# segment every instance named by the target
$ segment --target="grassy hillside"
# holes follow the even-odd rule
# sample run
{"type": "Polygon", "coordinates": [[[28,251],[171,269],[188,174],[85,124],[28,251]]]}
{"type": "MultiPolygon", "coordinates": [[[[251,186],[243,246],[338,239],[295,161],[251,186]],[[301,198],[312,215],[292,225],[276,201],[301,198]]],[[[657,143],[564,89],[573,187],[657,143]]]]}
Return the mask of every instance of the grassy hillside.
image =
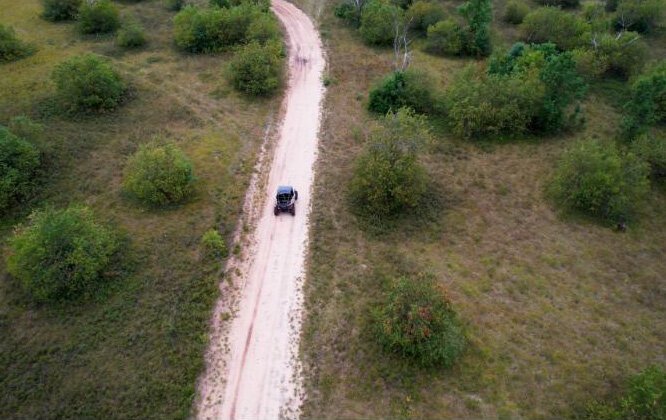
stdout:
{"type": "MultiPolygon", "coordinates": [[[[666,247],[666,190],[655,187],[638,221],[623,234],[589,221],[559,215],[544,195],[544,186],[560,153],[578,137],[614,137],[626,84],[609,80],[592,86],[583,104],[587,123],[581,132],[547,138],[501,142],[467,142],[450,137],[435,124],[436,142],[422,157],[433,182],[430,194],[434,216],[404,218],[399,227],[385,234],[369,233],[350,212],[346,191],[355,158],[364,144],[371,117],[365,109],[369,86],[391,70],[393,50],[364,47],[358,34],[332,15],[333,3],[305,2],[305,8],[319,19],[329,59],[329,85],[315,192],[309,279],[306,288],[307,317],[301,350],[307,362],[307,401],[304,415],[309,418],[479,418],[550,418],[576,415],[589,400],[603,397],[617,389],[627,377],[652,363],[666,364],[666,247]],[[370,332],[370,307],[380,300],[385,280],[401,273],[433,272],[446,288],[466,327],[471,342],[462,360],[453,369],[420,369],[382,351],[370,332]]],[[[445,88],[462,68],[477,61],[429,56],[421,52],[416,41],[412,67],[428,69],[445,88]]],[[[493,2],[496,17],[492,27],[495,44],[508,46],[518,38],[515,29],[498,21],[504,2],[493,2]]],[[[652,59],[663,58],[664,36],[648,37],[652,59]]]]}
{"type": "Polygon", "coordinates": [[[1,22],[14,27],[19,37],[36,45],[37,53],[25,59],[0,66],[0,125],[23,113],[44,124],[47,166],[41,191],[30,203],[0,218],[0,243],[3,249],[14,225],[24,222],[30,211],[44,206],[63,207],[71,203],[82,203],[92,207],[99,219],[116,225],[128,238],[126,272],[119,273],[97,301],[58,305],[34,305],[6,273],[3,258],[0,267],[0,418],[74,418],[89,417],[124,418],[183,418],[189,414],[197,376],[202,368],[210,311],[217,296],[218,265],[200,260],[199,249],[200,236],[211,227],[228,234],[234,229],[252,167],[266,127],[278,109],[278,100],[250,100],[235,93],[223,74],[229,55],[197,56],[180,53],[172,42],[172,16],[161,1],[119,4],[122,14],[134,14],[145,28],[149,43],[141,49],[125,51],[116,46],[113,37],[81,37],[72,23],[52,24],[40,18],[40,0],[0,0],[1,22]],[[119,188],[125,159],[142,145],[156,138],[172,140],[191,158],[198,181],[195,197],[185,204],[160,210],[149,210],[124,196],[119,188]],[[53,106],[55,89],[49,77],[53,67],[67,58],[87,51],[107,56],[131,86],[128,102],[112,113],[87,116],[64,116],[53,106]]]}

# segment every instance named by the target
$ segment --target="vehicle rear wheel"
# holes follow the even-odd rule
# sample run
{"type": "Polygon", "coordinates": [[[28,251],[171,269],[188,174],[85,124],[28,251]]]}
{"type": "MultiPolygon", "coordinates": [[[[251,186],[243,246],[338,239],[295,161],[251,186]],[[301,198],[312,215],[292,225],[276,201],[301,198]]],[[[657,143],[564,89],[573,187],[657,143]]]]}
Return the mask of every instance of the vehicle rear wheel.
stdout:
{"type": "Polygon", "coordinates": [[[298,200],[298,191],[294,190],[295,196],[295,200],[298,200]]]}
{"type": "Polygon", "coordinates": [[[278,207],[276,205],[274,208],[274,214],[275,216],[279,215],[280,211],[278,207]]]}
{"type": "Polygon", "coordinates": [[[292,208],[290,210],[291,215],[294,216],[295,216],[295,206],[292,206],[292,208]]]}

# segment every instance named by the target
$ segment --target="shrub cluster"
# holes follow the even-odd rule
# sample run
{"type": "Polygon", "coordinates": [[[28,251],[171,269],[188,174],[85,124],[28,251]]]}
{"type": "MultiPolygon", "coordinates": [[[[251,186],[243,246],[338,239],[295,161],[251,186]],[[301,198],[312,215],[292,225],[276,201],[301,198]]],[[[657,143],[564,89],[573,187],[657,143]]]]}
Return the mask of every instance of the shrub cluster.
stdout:
{"type": "Polygon", "coordinates": [[[461,23],[451,18],[439,22],[427,28],[427,41],[425,49],[430,53],[442,55],[466,55],[469,35],[461,23]]]}
{"type": "Polygon", "coordinates": [[[411,110],[402,108],[395,113],[388,113],[382,120],[381,128],[374,130],[364,152],[357,158],[350,188],[350,194],[354,212],[372,222],[381,222],[407,210],[417,208],[426,190],[427,184],[427,177],[424,169],[418,161],[418,150],[428,140],[430,135],[424,119],[415,115],[411,110]]]}
{"type": "Polygon", "coordinates": [[[134,19],[128,19],[123,24],[122,28],[118,31],[117,38],[117,43],[120,47],[127,48],[136,48],[145,45],[146,41],[145,31],[138,21],[134,19]]]}
{"type": "Polygon", "coordinates": [[[34,47],[18,39],[13,28],[4,26],[5,25],[0,24],[0,63],[13,61],[28,56],[34,52],[34,47]]]}
{"type": "Polygon", "coordinates": [[[415,30],[424,35],[426,34],[429,27],[445,19],[446,14],[442,6],[435,2],[431,2],[422,0],[418,0],[410,6],[406,13],[406,21],[411,22],[410,27],[415,30]]]}
{"type": "Polygon", "coordinates": [[[97,0],[93,2],[85,1],[79,10],[78,21],[78,25],[79,31],[83,34],[101,34],[115,32],[120,26],[120,20],[118,8],[109,0],[97,0]]]}
{"type": "Polygon", "coordinates": [[[74,20],[78,15],[80,5],[81,7],[82,0],[42,0],[43,8],[43,12],[42,16],[46,19],[52,21],[74,20]]]}
{"type": "Polygon", "coordinates": [[[195,180],[192,164],[186,156],[177,148],[171,144],[160,146],[154,144],[141,146],[137,152],[129,158],[124,171],[123,182],[124,190],[139,200],[151,206],[159,206],[181,202],[192,194],[195,180]]]}
{"type": "Polygon", "coordinates": [[[215,7],[230,8],[246,4],[257,6],[263,11],[268,11],[270,7],[270,0],[210,0],[209,2],[210,6],[215,7]]]}
{"type": "Polygon", "coordinates": [[[524,19],[520,27],[523,39],[527,42],[532,43],[542,43],[551,42],[556,44],[559,49],[564,50],[569,50],[582,45],[583,41],[583,35],[590,30],[589,24],[573,14],[554,7],[540,7],[530,12],[524,19]]]}
{"type": "Polygon", "coordinates": [[[203,250],[203,254],[208,258],[222,258],[228,256],[228,250],[226,245],[222,237],[219,232],[215,229],[210,229],[205,232],[201,239],[201,245],[203,250]]]}
{"type": "Polygon", "coordinates": [[[284,53],[282,44],[278,41],[269,42],[263,45],[256,41],[252,41],[238,49],[230,64],[230,68],[231,80],[234,87],[240,91],[250,95],[259,96],[269,95],[275,92],[280,85],[284,66],[284,53]]]}
{"type": "Polygon", "coordinates": [[[103,280],[105,270],[109,267],[113,255],[118,251],[119,243],[117,236],[111,229],[95,221],[92,211],[85,207],[71,207],[64,210],[48,210],[32,213],[28,226],[20,227],[9,241],[10,254],[7,258],[7,268],[9,273],[20,281],[28,292],[38,301],[58,301],[75,299],[86,294],[92,295],[103,280]]]}
{"type": "Polygon", "coordinates": [[[631,153],[621,153],[613,143],[606,144],[598,140],[588,140],[580,142],[565,153],[559,162],[549,188],[553,198],[564,209],[578,212],[610,222],[621,222],[629,219],[641,201],[646,196],[649,186],[649,169],[647,164],[631,153]]]}
{"type": "Polygon", "coordinates": [[[27,198],[33,191],[35,186],[35,181],[40,164],[40,154],[36,147],[24,139],[17,136],[5,128],[0,125],[0,214],[15,203],[27,198]]]}
{"type": "Polygon", "coordinates": [[[386,350],[412,360],[417,364],[426,367],[437,366],[450,367],[456,362],[465,349],[466,341],[463,329],[444,291],[430,274],[411,277],[402,277],[395,280],[390,289],[384,302],[373,310],[374,328],[377,339],[386,350]]]}
{"type": "Polygon", "coordinates": [[[630,150],[637,156],[646,162],[650,166],[652,177],[662,180],[666,179],[666,138],[644,134],[632,142],[630,150]]]}
{"type": "Polygon", "coordinates": [[[402,10],[394,5],[382,0],[369,0],[362,10],[359,31],[364,41],[369,44],[374,45],[389,45],[393,43],[394,37],[394,25],[402,19],[402,10]]]}
{"type": "Polygon", "coordinates": [[[520,0],[509,0],[506,5],[503,17],[503,20],[508,23],[516,25],[522,23],[525,17],[530,11],[529,7],[524,1],[520,0]]]}
{"type": "Polygon", "coordinates": [[[119,105],[126,89],[125,85],[121,78],[108,62],[95,54],[87,54],[73,57],[58,65],[52,73],[52,78],[56,85],[58,94],[68,112],[96,112],[114,109],[119,105]]]}
{"type": "Polygon", "coordinates": [[[666,121],[666,61],[662,60],[659,64],[645,74],[635,80],[631,87],[630,95],[630,99],[624,107],[626,115],[623,120],[622,126],[623,130],[623,136],[628,139],[632,139],[652,125],[666,121]]]}
{"type": "Polygon", "coordinates": [[[410,69],[405,71],[397,71],[392,73],[371,89],[369,96],[368,109],[373,112],[384,115],[391,110],[397,110],[405,107],[413,109],[416,113],[427,114],[435,112],[434,84],[428,74],[420,71],[410,69]]]}
{"type": "Polygon", "coordinates": [[[180,11],[185,5],[185,0],[165,0],[165,5],[168,10],[173,11],[180,11]]]}
{"type": "Polygon", "coordinates": [[[642,33],[651,33],[658,27],[661,22],[665,5],[662,0],[620,0],[617,5],[614,21],[615,28],[619,30],[627,30],[642,33]]]}

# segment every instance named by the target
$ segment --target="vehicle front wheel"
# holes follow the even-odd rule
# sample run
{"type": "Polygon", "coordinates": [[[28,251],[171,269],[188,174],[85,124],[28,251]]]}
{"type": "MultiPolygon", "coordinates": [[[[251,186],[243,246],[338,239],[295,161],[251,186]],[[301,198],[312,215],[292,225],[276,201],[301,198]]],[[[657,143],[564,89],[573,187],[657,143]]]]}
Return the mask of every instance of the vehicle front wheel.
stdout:
{"type": "Polygon", "coordinates": [[[295,196],[295,200],[298,200],[298,191],[294,190],[295,196]]]}
{"type": "Polygon", "coordinates": [[[280,212],[279,208],[276,205],[274,208],[274,215],[277,216],[280,212]]]}
{"type": "Polygon", "coordinates": [[[294,216],[295,216],[295,206],[293,206],[290,210],[291,215],[294,216]]]}

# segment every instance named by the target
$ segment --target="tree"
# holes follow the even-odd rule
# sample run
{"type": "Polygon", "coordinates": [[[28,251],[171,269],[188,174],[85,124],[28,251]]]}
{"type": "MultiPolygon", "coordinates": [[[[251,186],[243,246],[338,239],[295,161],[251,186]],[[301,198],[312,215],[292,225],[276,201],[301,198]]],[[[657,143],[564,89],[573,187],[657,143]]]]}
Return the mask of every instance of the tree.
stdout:
{"type": "Polygon", "coordinates": [[[634,138],[638,135],[646,131],[649,126],[666,121],[666,61],[662,60],[659,64],[636,80],[631,87],[630,99],[624,107],[626,114],[622,122],[623,136],[628,139],[634,138]]]}
{"type": "Polygon", "coordinates": [[[282,45],[279,41],[273,41],[261,46],[257,41],[253,41],[248,44],[238,49],[230,65],[231,80],[234,87],[240,91],[250,95],[261,96],[269,95],[275,92],[280,87],[283,71],[283,61],[284,53],[282,45]]]}
{"type": "Polygon", "coordinates": [[[467,48],[470,55],[485,56],[489,55],[492,49],[490,35],[490,25],[492,21],[492,9],[491,0],[469,0],[458,7],[458,11],[467,22],[470,34],[469,43],[467,48]]]}
{"type": "Polygon", "coordinates": [[[33,145],[24,139],[18,137],[5,128],[0,125],[0,212],[3,212],[13,204],[27,198],[35,188],[37,172],[40,165],[40,153],[33,145]]]}
{"type": "Polygon", "coordinates": [[[369,44],[380,45],[389,45],[394,41],[395,35],[395,24],[396,20],[402,19],[402,13],[399,8],[382,0],[369,0],[363,9],[359,31],[364,41],[369,44]]]}

